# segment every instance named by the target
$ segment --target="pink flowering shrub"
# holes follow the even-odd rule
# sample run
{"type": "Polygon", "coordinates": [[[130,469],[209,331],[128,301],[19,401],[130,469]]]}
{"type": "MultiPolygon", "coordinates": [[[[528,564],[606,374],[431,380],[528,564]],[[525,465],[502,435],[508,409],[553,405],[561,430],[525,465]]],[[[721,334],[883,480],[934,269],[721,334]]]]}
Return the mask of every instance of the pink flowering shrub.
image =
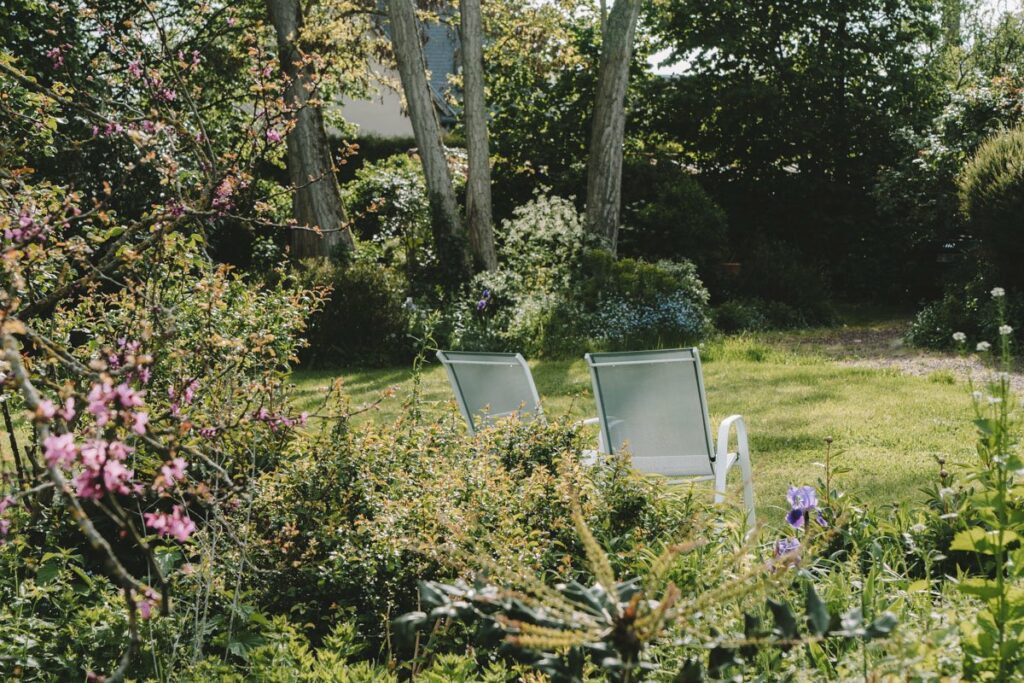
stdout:
{"type": "MultiPolygon", "coordinates": [[[[286,379],[308,313],[319,305],[320,294],[294,288],[284,273],[265,286],[209,260],[207,237],[227,223],[265,229],[288,220],[287,189],[257,178],[257,169],[281,161],[291,117],[281,96],[285,88],[268,30],[250,16],[225,31],[223,14],[212,32],[213,7],[194,5],[85,6],[60,0],[40,8],[22,6],[20,15],[39,36],[14,56],[0,43],[0,283],[0,378],[4,416],[19,426],[7,431],[13,460],[0,459],[0,539],[13,576],[33,575],[58,542],[74,556],[60,571],[73,566],[90,582],[81,590],[103,596],[124,613],[96,627],[111,629],[110,646],[88,669],[66,671],[37,665],[61,679],[122,679],[138,661],[138,621],[172,614],[172,586],[183,612],[209,602],[223,537],[234,533],[225,520],[251,497],[251,480],[273,465],[305,418],[289,408],[286,379]],[[231,92],[214,85],[223,77],[231,92]]],[[[206,616],[178,632],[206,630],[206,616]]],[[[6,652],[0,645],[0,677],[5,677],[6,652]]],[[[195,637],[196,649],[206,647],[204,635],[195,637]]]]}

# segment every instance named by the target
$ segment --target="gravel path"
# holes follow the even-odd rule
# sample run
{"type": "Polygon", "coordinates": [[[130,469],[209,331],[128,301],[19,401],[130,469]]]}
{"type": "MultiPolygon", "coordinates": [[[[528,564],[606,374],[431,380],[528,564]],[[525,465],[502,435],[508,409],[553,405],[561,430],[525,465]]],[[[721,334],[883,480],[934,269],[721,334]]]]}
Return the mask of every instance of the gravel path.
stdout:
{"type": "MultiPolygon", "coordinates": [[[[823,330],[816,330],[782,336],[782,343],[796,351],[818,353],[845,365],[890,370],[914,376],[927,376],[937,373],[949,373],[962,381],[972,377],[977,381],[983,380],[990,375],[991,369],[985,366],[977,355],[972,354],[964,357],[957,354],[926,351],[906,346],[903,338],[907,329],[907,322],[889,322],[868,327],[845,327],[823,330]]],[[[1019,366],[1010,376],[1011,385],[1017,393],[1024,394],[1024,374],[1019,366]]]]}

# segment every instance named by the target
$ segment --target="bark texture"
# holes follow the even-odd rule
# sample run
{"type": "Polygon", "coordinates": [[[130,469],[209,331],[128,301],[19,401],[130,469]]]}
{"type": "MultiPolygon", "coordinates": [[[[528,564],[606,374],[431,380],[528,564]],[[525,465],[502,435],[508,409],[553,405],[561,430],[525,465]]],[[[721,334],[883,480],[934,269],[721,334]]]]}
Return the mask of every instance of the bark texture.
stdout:
{"type": "Polygon", "coordinates": [[[480,0],[462,0],[460,7],[460,37],[463,67],[465,125],[468,160],[468,169],[466,195],[466,220],[470,245],[477,264],[490,271],[497,268],[492,219],[491,174],[485,98],[485,85],[482,48],[483,31],[480,0]]]}
{"type": "Polygon", "coordinates": [[[315,74],[312,66],[305,62],[299,41],[304,19],[300,0],[266,0],[268,13],[275,30],[282,69],[289,82],[285,97],[295,123],[286,138],[288,175],[293,186],[293,214],[299,226],[291,231],[292,255],[297,258],[331,256],[340,246],[352,250],[354,242],[348,227],[320,106],[311,96],[315,87],[315,74]]]}
{"type": "Polygon", "coordinates": [[[431,92],[428,84],[420,34],[413,0],[387,0],[392,44],[423,170],[431,212],[433,234],[441,265],[446,272],[445,280],[452,285],[463,279],[471,269],[471,260],[462,228],[459,211],[443,146],[441,130],[431,92]]]}
{"type": "Polygon", "coordinates": [[[616,251],[620,219],[623,152],[625,120],[625,99],[629,78],[629,70],[641,0],[616,0],[605,23],[592,125],[587,174],[586,226],[588,231],[601,238],[612,252],[616,251]]]}

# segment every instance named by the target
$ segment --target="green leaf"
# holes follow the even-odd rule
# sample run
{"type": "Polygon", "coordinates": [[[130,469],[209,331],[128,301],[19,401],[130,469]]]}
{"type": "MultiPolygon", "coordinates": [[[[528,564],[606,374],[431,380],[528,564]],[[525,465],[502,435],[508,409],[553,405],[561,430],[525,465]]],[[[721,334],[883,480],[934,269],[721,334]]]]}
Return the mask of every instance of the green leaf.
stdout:
{"type": "Polygon", "coordinates": [[[889,612],[885,612],[877,618],[867,627],[865,635],[870,639],[875,639],[884,637],[889,635],[898,623],[897,617],[893,614],[889,612]]]}
{"type": "MultiPolygon", "coordinates": [[[[1000,545],[999,532],[995,530],[986,530],[980,527],[973,527],[957,533],[950,546],[950,550],[959,550],[990,555],[994,554],[1000,545]]],[[[1002,541],[1002,547],[1019,540],[1019,534],[1010,530],[1004,530],[1002,541]]]]}
{"type": "Polygon", "coordinates": [[[828,631],[829,625],[831,619],[827,608],[815,591],[813,584],[807,582],[806,599],[806,608],[811,630],[815,635],[822,636],[828,631]]]}
{"type": "Polygon", "coordinates": [[[768,599],[766,603],[774,618],[778,635],[786,639],[791,639],[796,637],[797,633],[797,622],[789,606],[783,603],[768,599]]]}
{"type": "Polygon", "coordinates": [[[961,581],[957,585],[958,589],[963,593],[976,596],[982,599],[987,600],[996,598],[999,594],[998,586],[994,580],[979,578],[968,578],[961,581]]]}
{"type": "Polygon", "coordinates": [[[47,562],[38,569],[35,579],[37,584],[43,586],[48,585],[56,579],[60,572],[60,568],[58,564],[54,562],[47,562]]]}

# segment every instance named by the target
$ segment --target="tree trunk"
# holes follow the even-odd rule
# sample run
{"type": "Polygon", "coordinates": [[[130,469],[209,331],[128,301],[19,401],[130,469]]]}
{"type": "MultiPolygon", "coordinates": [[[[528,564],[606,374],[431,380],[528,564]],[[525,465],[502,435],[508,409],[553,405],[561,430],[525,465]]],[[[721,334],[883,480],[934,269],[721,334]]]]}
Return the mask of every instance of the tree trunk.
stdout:
{"type": "Polygon", "coordinates": [[[587,173],[586,225],[589,232],[601,238],[612,252],[616,251],[620,217],[622,168],[625,121],[625,100],[635,32],[641,0],[617,0],[608,16],[603,38],[592,126],[587,173]]]}
{"type": "Polygon", "coordinates": [[[482,44],[483,33],[480,0],[462,0],[460,7],[460,35],[463,66],[465,125],[468,160],[468,172],[466,194],[466,214],[469,242],[477,263],[489,271],[497,268],[492,219],[491,175],[485,101],[482,44]]]}
{"type": "Polygon", "coordinates": [[[312,66],[306,62],[299,43],[303,20],[301,0],[266,0],[267,9],[276,33],[282,70],[289,81],[284,98],[295,124],[287,136],[287,164],[293,191],[293,214],[298,224],[291,234],[292,255],[297,258],[332,256],[339,247],[350,250],[354,248],[354,242],[348,227],[320,106],[316,101],[310,102],[315,85],[315,74],[312,66]]]}
{"type": "Polygon", "coordinates": [[[415,7],[412,0],[388,0],[388,6],[392,44],[423,169],[431,212],[432,228],[439,260],[444,271],[442,278],[447,285],[456,285],[472,270],[471,258],[467,249],[447,161],[444,152],[440,126],[428,83],[415,7]]]}

